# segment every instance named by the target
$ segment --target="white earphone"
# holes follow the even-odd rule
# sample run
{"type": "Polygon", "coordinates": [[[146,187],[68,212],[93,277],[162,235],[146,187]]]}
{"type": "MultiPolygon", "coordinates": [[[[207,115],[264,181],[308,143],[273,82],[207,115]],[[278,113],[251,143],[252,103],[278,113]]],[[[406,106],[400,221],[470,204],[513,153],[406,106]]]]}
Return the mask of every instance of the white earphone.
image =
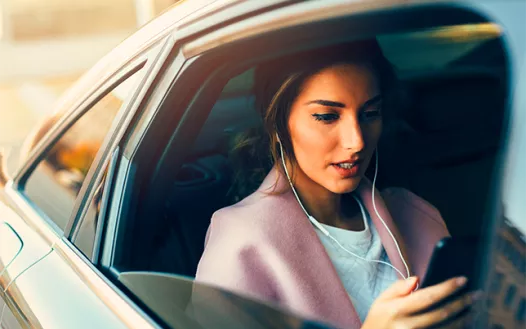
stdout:
{"type": "MultiPolygon", "coordinates": [[[[348,253],[366,262],[374,262],[384,264],[391,267],[401,275],[404,279],[408,279],[410,276],[410,272],[407,264],[401,252],[399,245],[394,236],[377,210],[375,200],[375,187],[378,171],[378,151],[376,148],[376,164],[374,177],[372,187],[372,201],[374,210],[376,214],[381,221],[393,240],[397,248],[399,254],[405,267],[407,275],[406,276],[397,268],[387,262],[375,260],[368,260],[348,250],[344,247],[333,237],[330,234],[316,219],[307,212],[301,201],[291,180],[285,161],[283,149],[278,133],[276,133],[277,140],[279,145],[281,158],[283,167],[292,190],[297,200],[303,211],[313,225],[334,242],[342,249],[348,253]]],[[[360,208],[365,223],[366,220],[366,211],[360,199],[353,194],[352,195],[357,202],[360,208]]],[[[414,289],[417,290],[418,286],[414,289]]]]}

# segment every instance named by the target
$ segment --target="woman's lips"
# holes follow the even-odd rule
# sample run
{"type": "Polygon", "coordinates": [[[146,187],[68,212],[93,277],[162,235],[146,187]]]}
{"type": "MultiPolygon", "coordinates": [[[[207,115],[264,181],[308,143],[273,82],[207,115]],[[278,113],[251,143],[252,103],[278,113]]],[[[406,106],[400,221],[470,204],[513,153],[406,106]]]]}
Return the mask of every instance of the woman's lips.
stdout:
{"type": "Polygon", "coordinates": [[[336,164],[332,164],[332,167],[335,169],[338,174],[344,178],[349,178],[353,177],[358,176],[360,169],[361,165],[361,162],[354,162],[351,168],[344,168],[336,164]]]}

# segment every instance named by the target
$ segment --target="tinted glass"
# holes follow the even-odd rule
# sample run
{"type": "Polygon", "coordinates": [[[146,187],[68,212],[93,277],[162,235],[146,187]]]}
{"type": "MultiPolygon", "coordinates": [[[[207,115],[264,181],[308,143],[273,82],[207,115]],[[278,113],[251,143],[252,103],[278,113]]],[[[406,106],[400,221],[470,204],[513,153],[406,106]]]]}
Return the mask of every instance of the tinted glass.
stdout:
{"type": "MultiPolygon", "coordinates": [[[[496,306],[494,312],[494,318],[502,318],[506,328],[523,328],[524,315],[525,311],[524,299],[526,295],[526,207],[525,199],[526,189],[526,131],[523,127],[526,123],[526,95],[524,91],[526,87],[526,66],[516,64],[524,61],[524,51],[516,53],[510,51],[510,61],[515,63],[515,69],[514,79],[510,79],[513,95],[510,101],[512,108],[512,117],[510,121],[511,135],[508,142],[509,146],[506,164],[503,169],[506,176],[503,198],[503,220],[499,222],[495,263],[492,269],[504,274],[506,284],[503,288],[500,297],[494,299],[496,306]],[[507,288],[512,285],[516,287],[516,292],[507,288]]],[[[508,29],[518,36],[515,40],[518,47],[524,49],[523,27],[525,21],[518,18],[514,19],[512,13],[523,12],[526,8],[526,3],[519,1],[515,10],[506,11],[506,22],[508,29]]]]}
{"type": "Polygon", "coordinates": [[[119,275],[118,280],[123,285],[151,309],[152,313],[171,328],[218,328],[241,329],[249,328],[254,329],[286,329],[331,328],[319,323],[305,321],[290,313],[281,311],[271,305],[257,302],[214,287],[194,282],[190,279],[180,276],[164,273],[142,272],[126,272],[119,275]]]}
{"type": "Polygon", "coordinates": [[[25,189],[26,196],[48,216],[60,229],[64,229],[71,214],[77,196],[86,176],[99,149],[109,131],[118,112],[125,100],[132,93],[138,79],[141,75],[137,72],[103,97],[64,133],[47,154],[28,179],[25,189]]]}

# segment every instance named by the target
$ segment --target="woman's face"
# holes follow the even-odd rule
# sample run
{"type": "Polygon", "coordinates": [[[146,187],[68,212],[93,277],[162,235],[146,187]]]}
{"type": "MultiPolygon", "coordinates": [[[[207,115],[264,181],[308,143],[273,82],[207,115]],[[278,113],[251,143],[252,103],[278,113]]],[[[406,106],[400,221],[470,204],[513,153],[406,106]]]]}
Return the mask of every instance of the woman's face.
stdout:
{"type": "Polygon", "coordinates": [[[341,194],[350,192],[356,189],[371,159],[382,131],[380,86],[375,75],[366,65],[354,64],[342,64],[325,68],[306,80],[291,108],[288,124],[293,150],[297,163],[296,183],[307,184],[314,183],[334,193],[341,194]]]}

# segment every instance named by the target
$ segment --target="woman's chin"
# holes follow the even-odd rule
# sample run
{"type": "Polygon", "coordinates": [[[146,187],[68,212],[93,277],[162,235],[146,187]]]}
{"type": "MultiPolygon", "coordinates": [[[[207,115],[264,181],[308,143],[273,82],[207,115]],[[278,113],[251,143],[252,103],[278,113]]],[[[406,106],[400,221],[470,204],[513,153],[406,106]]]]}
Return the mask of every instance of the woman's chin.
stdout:
{"type": "Polygon", "coordinates": [[[340,180],[338,181],[333,184],[332,188],[328,189],[332,192],[336,194],[344,194],[349,193],[355,191],[358,187],[360,183],[361,179],[361,177],[354,177],[350,179],[340,180]]]}

